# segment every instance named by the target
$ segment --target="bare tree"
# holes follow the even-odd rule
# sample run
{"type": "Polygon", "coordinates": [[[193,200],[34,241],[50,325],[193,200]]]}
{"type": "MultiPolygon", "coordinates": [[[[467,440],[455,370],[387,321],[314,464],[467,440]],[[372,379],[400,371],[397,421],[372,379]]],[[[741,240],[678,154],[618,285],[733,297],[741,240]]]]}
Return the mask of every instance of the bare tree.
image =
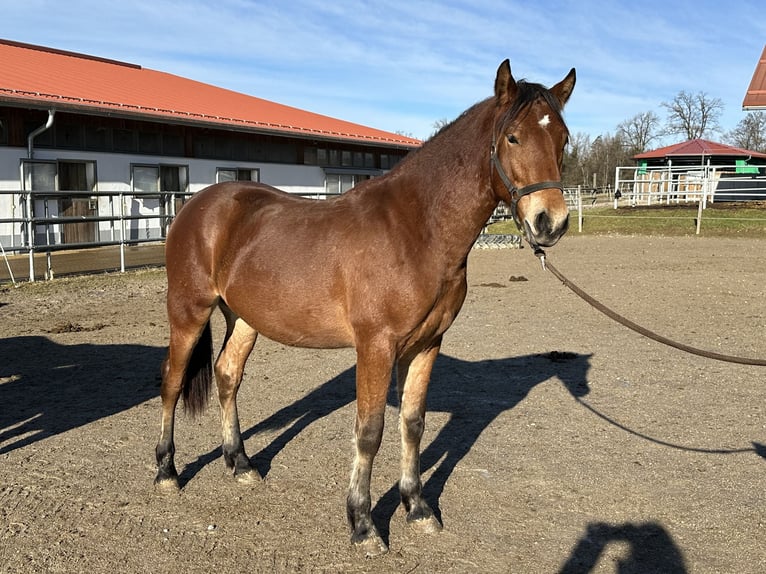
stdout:
{"type": "Polygon", "coordinates": [[[432,138],[446,127],[451,124],[451,120],[447,118],[442,118],[437,120],[432,124],[433,130],[429,138],[432,138]]]}
{"type": "Polygon", "coordinates": [[[710,132],[719,131],[718,121],[724,109],[724,103],[718,98],[711,98],[704,92],[692,94],[682,90],[670,103],[664,101],[661,105],[668,110],[665,134],[683,134],[688,140],[701,138],[710,132]]]}
{"type": "Polygon", "coordinates": [[[652,111],[637,114],[631,118],[620,123],[617,127],[617,133],[627,149],[633,154],[647,151],[651,142],[659,137],[660,118],[652,111]]]}
{"type": "Polygon", "coordinates": [[[766,112],[760,111],[748,112],[732,131],[728,132],[724,138],[727,143],[748,150],[766,153],[766,112]]]}
{"type": "Polygon", "coordinates": [[[585,188],[608,189],[612,184],[616,168],[630,164],[630,156],[637,153],[621,136],[607,133],[600,135],[593,140],[586,134],[579,132],[570,136],[569,144],[565,152],[562,179],[565,186],[570,187],[581,185],[585,188]]]}
{"type": "Polygon", "coordinates": [[[564,156],[562,175],[562,180],[565,186],[572,187],[585,183],[590,172],[587,166],[588,158],[591,147],[591,140],[589,135],[582,132],[578,132],[570,135],[569,141],[564,156]]]}

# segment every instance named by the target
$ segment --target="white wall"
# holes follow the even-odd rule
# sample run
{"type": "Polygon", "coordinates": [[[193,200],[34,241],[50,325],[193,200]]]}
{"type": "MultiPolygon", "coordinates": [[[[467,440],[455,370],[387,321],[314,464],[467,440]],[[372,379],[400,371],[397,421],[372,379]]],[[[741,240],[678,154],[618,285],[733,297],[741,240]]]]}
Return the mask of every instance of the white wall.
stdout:
{"type": "MultiPolygon", "coordinates": [[[[311,166],[199,159],[179,157],[121,154],[51,149],[35,149],[34,159],[42,161],[67,160],[96,162],[96,182],[98,192],[131,192],[131,164],[167,164],[188,166],[189,191],[194,193],[216,182],[216,169],[223,168],[259,169],[261,181],[290,193],[303,194],[322,194],[325,188],[325,173],[319,166],[311,166]]],[[[27,148],[11,147],[0,147],[0,192],[11,190],[19,192],[22,188],[20,177],[20,164],[27,156],[27,148]]],[[[18,195],[0,193],[0,219],[17,218],[22,216],[18,195]]],[[[0,223],[0,240],[4,246],[20,245],[20,224],[0,223]]],[[[135,206],[137,214],[150,214],[158,210],[156,203],[148,200],[135,206]]],[[[142,236],[159,236],[159,221],[140,222],[150,227],[142,230],[142,236]]],[[[107,197],[99,197],[99,216],[111,215],[113,209],[107,197]]],[[[101,222],[98,227],[102,240],[108,240],[110,224],[101,222]]],[[[51,215],[56,215],[55,206],[51,205],[51,215]]]]}

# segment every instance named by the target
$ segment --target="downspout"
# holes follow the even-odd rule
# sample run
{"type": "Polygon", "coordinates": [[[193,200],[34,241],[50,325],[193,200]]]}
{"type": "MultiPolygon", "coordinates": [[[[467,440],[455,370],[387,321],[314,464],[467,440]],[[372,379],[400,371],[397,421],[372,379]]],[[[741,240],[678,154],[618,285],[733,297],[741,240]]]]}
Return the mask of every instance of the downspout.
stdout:
{"type": "MultiPolygon", "coordinates": [[[[32,190],[29,190],[26,195],[27,207],[27,238],[29,249],[29,278],[30,282],[34,282],[34,239],[33,235],[34,227],[32,223],[33,211],[33,207],[32,190]]],[[[55,109],[49,109],[46,123],[32,131],[28,137],[27,145],[28,159],[33,159],[34,152],[33,148],[34,138],[47,130],[53,125],[55,113],[55,109]]]]}
{"type": "Polygon", "coordinates": [[[28,155],[28,159],[33,159],[33,142],[36,137],[50,128],[53,124],[55,112],[54,108],[48,111],[48,118],[45,124],[37,128],[29,134],[28,139],[27,147],[28,155]]]}

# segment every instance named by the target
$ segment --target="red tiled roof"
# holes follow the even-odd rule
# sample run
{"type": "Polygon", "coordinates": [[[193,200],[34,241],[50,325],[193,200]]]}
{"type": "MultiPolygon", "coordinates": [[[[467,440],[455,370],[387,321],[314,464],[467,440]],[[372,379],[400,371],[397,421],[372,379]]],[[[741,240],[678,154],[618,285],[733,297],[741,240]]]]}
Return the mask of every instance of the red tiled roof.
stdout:
{"type": "Polygon", "coordinates": [[[125,117],[172,121],[269,133],[359,142],[400,147],[416,147],[422,144],[419,140],[314,113],[132,64],[42,47],[0,40],[0,102],[40,104],[62,110],[89,112],[98,111],[125,117]]]}
{"type": "Polygon", "coordinates": [[[745,157],[754,157],[766,159],[766,154],[754,151],[747,150],[723,144],[702,139],[695,139],[635,155],[632,159],[656,159],[670,157],[728,156],[745,157]]]}
{"type": "Polygon", "coordinates": [[[747,110],[766,109],[766,45],[757,64],[750,84],[747,90],[743,103],[743,109],[747,110]]]}

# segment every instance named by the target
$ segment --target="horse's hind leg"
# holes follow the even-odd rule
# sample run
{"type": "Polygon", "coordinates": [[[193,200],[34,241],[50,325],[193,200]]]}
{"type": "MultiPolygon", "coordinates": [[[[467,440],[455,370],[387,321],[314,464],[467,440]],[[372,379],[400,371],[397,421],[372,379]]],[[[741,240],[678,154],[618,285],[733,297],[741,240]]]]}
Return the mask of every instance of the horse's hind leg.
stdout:
{"type": "Polygon", "coordinates": [[[410,360],[401,359],[397,367],[397,387],[400,404],[400,427],[402,444],[400,490],[401,499],[407,513],[407,522],[418,531],[428,533],[441,531],[442,526],[422,496],[422,487],[420,467],[420,445],[425,426],[426,394],[433,366],[440,349],[438,341],[435,345],[420,353],[410,360]]]}
{"type": "Polygon", "coordinates": [[[191,391],[186,389],[185,398],[187,406],[193,414],[202,411],[210,384],[212,345],[209,321],[212,308],[204,306],[197,307],[193,310],[187,307],[180,311],[175,305],[169,305],[170,340],[167,354],[162,365],[162,381],[160,394],[162,402],[161,431],[159,440],[155,450],[158,469],[154,484],[164,488],[178,489],[178,474],[174,464],[174,429],[175,413],[178,401],[185,386],[196,387],[191,391]]]}
{"type": "Polygon", "coordinates": [[[229,309],[224,303],[220,305],[226,319],[227,331],[222,349],[215,364],[216,381],[221,408],[223,441],[222,446],[225,463],[231,469],[238,480],[245,481],[255,480],[260,478],[245,452],[244,445],[242,441],[236,401],[236,397],[243,376],[245,363],[256,342],[257,332],[229,309]]]}

